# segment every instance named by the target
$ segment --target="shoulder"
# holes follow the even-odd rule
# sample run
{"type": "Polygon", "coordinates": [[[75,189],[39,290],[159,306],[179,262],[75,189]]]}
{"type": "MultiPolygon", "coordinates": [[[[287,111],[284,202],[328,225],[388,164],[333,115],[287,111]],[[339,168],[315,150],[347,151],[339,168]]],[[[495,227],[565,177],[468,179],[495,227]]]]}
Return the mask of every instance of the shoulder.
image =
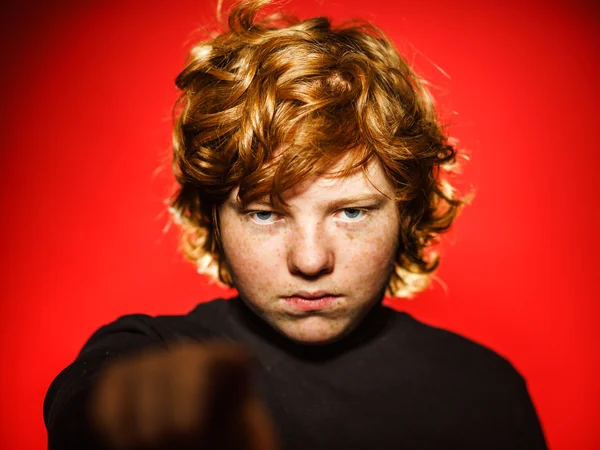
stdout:
{"type": "Polygon", "coordinates": [[[410,372],[408,379],[414,382],[415,390],[419,392],[419,387],[426,386],[433,412],[440,405],[444,405],[444,411],[451,411],[452,423],[470,424],[465,433],[481,433],[485,430],[493,430],[509,443],[503,448],[515,448],[546,449],[545,438],[534,406],[530,396],[526,380],[507,358],[483,344],[452,331],[424,323],[405,313],[398,313],[397,328],[403,330],[404,351],[400,352],[405,365],[398,364],[398,369],[410,372]]]}
{"type": "Polygon", "coordinates": [[[453,331],[427,324],[405,313],[399,313],[397,322],[403,331],[406,352],[414,365],[432,374],[436,373],[446,383],[469,386],[476,390],[495,391],[499,394],[521,390],[524,382],[522,376],[509,360],[498,352],[483,344],[453,331]]]}
{"type": "Polygon", "coordinates": [[[206,302],[199,303],[186,315],[190,320],[209,323],[215,320],[222,320],[223,316],[228,314],[228,306],[232,301],[221,298],[217,298],[206,302]]]}
{"type": "Polygon", "coordinates": [[[129,343],[138,342],[164,344],[184,338],[189,338],[199,340],[210,338],[219,335],[224,300],[217,299],[196,305],[191,311],[185,314],[173,315],[153,315],[139,313],[122,315],[113,321],[103,325],[94,332],[85,345],[84,349],[88,351],[92,350],[96,347],[108,347],[113,341],[124,347],[129,343]]]}

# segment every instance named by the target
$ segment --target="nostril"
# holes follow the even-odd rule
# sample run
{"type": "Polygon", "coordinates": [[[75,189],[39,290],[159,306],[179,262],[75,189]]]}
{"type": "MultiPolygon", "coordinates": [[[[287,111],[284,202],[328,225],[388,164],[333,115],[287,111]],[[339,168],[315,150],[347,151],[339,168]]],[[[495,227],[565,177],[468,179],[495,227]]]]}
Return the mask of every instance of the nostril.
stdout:
{"type": "Polygon", "coordinates": [[[315,279],[332,272],[334,267],[334,259],[332,255],[324,254],[318,258],[312,257],[313,258],[291,257],[288,265],[290,272],[296,275],[300,275],[308,279],[315,279]]]}
{"type": "Polygon", "coordinates": [[[333,269],[324,269],[320,271],[315,273],[309,273],[298,270],[290,270],[293,275],[299,276],[308,281],[316,280],[320,278],[325,275],[329,274],[333,272],[333,269]]]}

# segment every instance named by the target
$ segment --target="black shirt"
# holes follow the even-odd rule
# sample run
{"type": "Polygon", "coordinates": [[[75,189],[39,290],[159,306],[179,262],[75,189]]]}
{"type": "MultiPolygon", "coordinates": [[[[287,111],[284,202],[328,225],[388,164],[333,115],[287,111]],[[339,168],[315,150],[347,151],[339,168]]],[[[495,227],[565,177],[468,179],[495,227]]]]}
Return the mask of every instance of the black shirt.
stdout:
{"type": "Polygon", "coordinates": [[[199,341],[226,339],[242,343],[256,358],[254,375],[259,391],[275,422],[283,450],[420,449],[535,450],[547,448],[542,430],[524,380],[508,361],[485,347],[456,334],[421,323],[409,315],[381,305],[376,306],[355,330],[340,341],[322,346],[308,346],[295,343],[279,334],[248,309],[239,298],[202,303],[187,315],[154,317],[140,314],[124,316],[98,330],[85,345],[75,361],[58,375],[48,390],[44,404],[44,414],[50,450],[66,448],[92,448],[91,435],[86,427],[84,410],[88,392],[99,369],[113,358],[151,346],[163,346],[187,337],[199,341]]]}

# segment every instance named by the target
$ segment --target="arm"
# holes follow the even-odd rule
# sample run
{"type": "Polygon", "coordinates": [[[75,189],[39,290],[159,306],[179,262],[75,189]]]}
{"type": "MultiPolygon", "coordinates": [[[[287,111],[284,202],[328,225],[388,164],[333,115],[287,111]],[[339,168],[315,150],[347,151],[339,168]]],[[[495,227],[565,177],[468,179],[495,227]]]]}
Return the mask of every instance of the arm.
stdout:
{"type": "Polygon", "coordinates": [[[50,386],[45,398],[43,407],[44,419],[48,434],[48,450],[79,448],[98,449],[98,440],[89,426],[87,409],[90,391],[101,369],[115,359],[152,347],[162,347],[166,345],[165,336],[152,326],[152,317],[141,315],[123,316],[114,322],[97,330],[87,342],[75,360],[57,376],[50,386]]]}
{"type": "Polygon", "coordinates": [[[95,333],[75,361],[54,380],[46,396],[44,415],[48,432],[49,450],[80,449],[142,449],[219,448],[225,450],[275,450],[277,446],[271,420],[252,386],[251,377],[251,356],[237,344],[220,339],[210,338],[209,333],[195,325],[191,333],[180,320],[174,325],[175,333],[168,325],[169,317],[155,318],[140,315],[123,318],[95,333]]]}

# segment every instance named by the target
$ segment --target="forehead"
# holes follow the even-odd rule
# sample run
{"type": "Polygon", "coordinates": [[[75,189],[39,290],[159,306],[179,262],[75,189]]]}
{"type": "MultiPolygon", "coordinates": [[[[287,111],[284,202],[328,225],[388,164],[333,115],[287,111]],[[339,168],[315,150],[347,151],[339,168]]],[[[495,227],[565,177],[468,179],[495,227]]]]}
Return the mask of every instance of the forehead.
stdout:
{"type": "Polygon", "coordinates": [[[371,160],[367,165],[358,168],[349,174],[345,175],[339,175],[339,171],[344,168],[344,161],[340,162],[326,172],[318,175],[304,182],[299,184],[284,194],[284,199],[291,201],[295,198],[310,198],[314,197],[335,198],[342,196],[358,194],[383,194],[389,197],[393,197],[393,187],[384,172],[379,162],[375,160],[371,160]]]}
{"type": "MultiPolygon", "coordinates": [[[[385,173],[380,163],[373,158],[366,165],[356,168],[352,172],[345,174],[341,172],[347,165],[346,161],[342,160],[314,176],[297,184],[283,193],[282,197],[285,202],[292,207],[304,203],[319,204],[343,198],[371,195],[382,195],[390,199],[394,199],[394,188],[385,173]]],[[[238,197],[238,188],[235,188],[228,199],[237,203],[242,203],[238,197]]],[[[257,201],[261,203],[270,203],[268,196],[257,201]]]]}

